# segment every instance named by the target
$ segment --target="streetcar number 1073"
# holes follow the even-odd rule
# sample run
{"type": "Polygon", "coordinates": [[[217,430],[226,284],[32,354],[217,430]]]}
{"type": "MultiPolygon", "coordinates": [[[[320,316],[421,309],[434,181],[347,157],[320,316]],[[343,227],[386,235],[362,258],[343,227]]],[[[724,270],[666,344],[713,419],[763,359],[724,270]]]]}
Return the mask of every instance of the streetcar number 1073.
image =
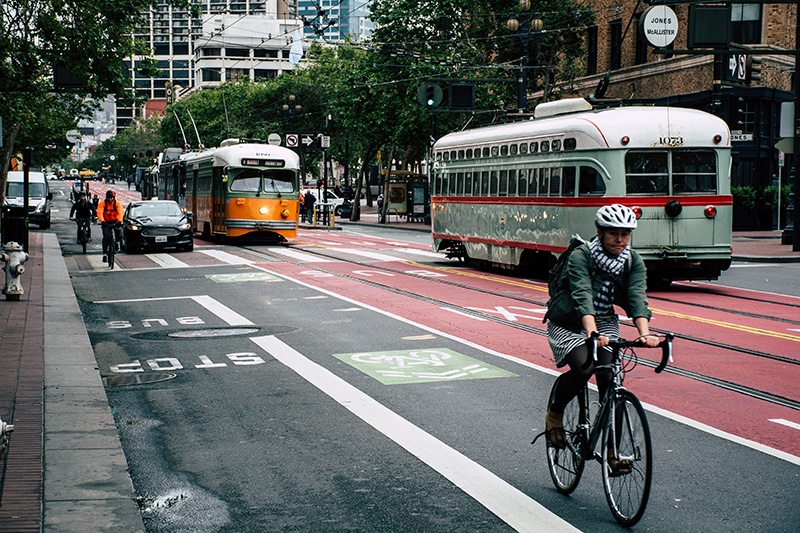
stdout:
{"type": "Polygon", "coordinates": [[[680,146],[684,144],[683,138],[677,136],[675,137],[659,137],[659,144],[667,146],[680,146]]]}

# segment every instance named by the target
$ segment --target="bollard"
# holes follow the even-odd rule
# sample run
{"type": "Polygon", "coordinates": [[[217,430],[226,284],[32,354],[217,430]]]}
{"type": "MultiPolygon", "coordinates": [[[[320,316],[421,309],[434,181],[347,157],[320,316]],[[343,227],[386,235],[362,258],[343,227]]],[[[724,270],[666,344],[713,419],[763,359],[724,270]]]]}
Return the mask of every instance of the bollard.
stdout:
{"type": "Polygon", "coordinates": [[[0,260],[5,262],[4,270],[6,275],[5,285],[2,291],[6,296],[6,300],[19,300],[24,291],[20,282],[20,276],[25,270],[22,264],[29,258],[28,254],[23,251],[23,247],[16,242],[11,241],[3,245],[3,252],[0,256],[0,260]]]}

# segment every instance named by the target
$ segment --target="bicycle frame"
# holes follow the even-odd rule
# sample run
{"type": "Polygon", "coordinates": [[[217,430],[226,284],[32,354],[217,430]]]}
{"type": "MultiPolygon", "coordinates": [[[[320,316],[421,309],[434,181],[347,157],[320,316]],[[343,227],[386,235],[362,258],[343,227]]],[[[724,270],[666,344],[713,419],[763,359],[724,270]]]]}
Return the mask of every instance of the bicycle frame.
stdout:
{"type": "MultiPolygon", "coordinates": [[[[598,402],[599,407],[592,423],[588,423],[591,416],[588,385],[584,387],[578,398],[580,409],[580,428],[582,437],[580,441],[582,449],[578,451],[584,459],[601,459],[594,451],[601,436],[607,420],[615,416],[615,404],[612,400],[616,395],[617,391],[623,390],[621,365],[619,361],[619,349],[615,348],[612,364],[597,366],[595,372],[608,370],[614,372],[613,383],[607,390],[604,398],[600,398],[598,402]]],[[[613,441],[616,447],[616,441],[615,427],[611,427],[613,432],[613,441]]]]}

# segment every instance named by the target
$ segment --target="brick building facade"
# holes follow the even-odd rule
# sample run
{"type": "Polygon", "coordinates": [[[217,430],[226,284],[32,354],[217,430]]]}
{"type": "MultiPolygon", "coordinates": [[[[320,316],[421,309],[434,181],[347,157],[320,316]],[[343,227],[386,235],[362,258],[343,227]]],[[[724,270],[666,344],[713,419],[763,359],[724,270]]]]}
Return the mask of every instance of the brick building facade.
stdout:
{"type": "MultiPolygon", "coordinates": [[[[790,183],[791,156],[784,157],[774,146],[780,139],[778,135],[781,103],[794,100],[792,83],[796,57],[779,52],[794,50],[798,8],[796,3],[764,4],[730,4],[730,42],[741,48],[764,51],[760,54],[735,56],[679,53],[689,49],[689,28],[697,14],[687,3],[671,4],[679,24],[674,42],[664,50],[676,50],[672,55],[662,54],[648,43],[639,27],[640,19],[650,4],[633,1],[590,0],[586,3],[595,9],[596,25],[587,31],[586,46],[587,74],[560,91],[563,97],[593,97],[602,80],[607,76],[607,88],[601,100],[640,102],[680,106],[706,110],[720,116],[727,121],[734,135],[733,147],[734,161],[731,176],[733,186],[754,188],[758,192],[770,185],[790,183]],[[760,79],[750,79],[752,73],[757,75],[758,59],[761,67],[760,79]],[[758,58],[752,64],[747,57],[758,58]]],[[[769,229],[780,224],[764,205],[758,205],[754,211],[734,214],[735,229],[769,229]]]]}

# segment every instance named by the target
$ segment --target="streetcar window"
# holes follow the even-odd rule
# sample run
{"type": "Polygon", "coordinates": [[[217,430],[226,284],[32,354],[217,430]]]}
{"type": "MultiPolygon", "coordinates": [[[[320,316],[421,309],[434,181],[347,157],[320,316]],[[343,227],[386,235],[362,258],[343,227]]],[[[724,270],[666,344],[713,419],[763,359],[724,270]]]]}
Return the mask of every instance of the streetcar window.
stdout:
{"type": "Polygon", "coordinates": [[[561,196],[575,196],[576,175],[576,171],[575,167],[569,166],[571,167],[562,167],[562,183],[561,196]]]}
{"type": "Polygon", "coordinates": [[[470,172],[466,172],[465,175],[464,190],[464,194],[467,195],[471,195],[472,193],[472,173],[470,172]]]}
{"type": "Polygon", "coordinates": [[[668,171],[668,151],[632,151],[626,154],[626,191],[630,194],[667,194],[669,182],[668,171]]]}
{"type": "Polygon", "coordinates": [[[564,150],[567,151],[575,150],[577,146],[577,140],[574,138],[568,138],[564,140],[564,150]]]}
{"type": "Polygon", "coordinates": [[[465,155],[466,158],[469,159],[473,158],[473,151],[470,147],[470,149],[467,149],[465,155]]]}
{"type": "Polygon", "coordinates": [[[500,170],[499,191],[499,196],[506,196],[508,193],[508,170],[500,170]]]}
{"type": "Polygon", "coordinates": [[[252,193],[259,192],[261,181],[260,171],[254,169],[243,171],[237,176],[229,180],[229,189],[233,192],[248,192],[252,193]]]}
{"type": "Polygon", "coordinates": [[[540,146],[540,151],[543,152],[548,152],[550,149],[550,142],[548,141],[541,141],[540,146]]]}
{"type": "Polygon", "coordinates": [[[515,144],[511,144],[513,145],[509,145],[509,154],[512,155],[512,156],[517,154],[517,152],[518,146],[515,144]]]}
{"type": "Polygon", "coordinates": [[[508,146],[509,145],[502,145],[500,148],[500,155],[503,156],[507,156],[509,151],[508,146]]]}
{"type": "Polygon", "coordinates": [[[456,193],[456,185],[457,175],[453,174],[454,175],[450,175],[448,182],[448,190],[450,195],[452,195],[456,193]]]}
{"type": "Polygon", "coordinates": [[[538,183],[539,181],[538,196],[547,196],[549,187],[549,169],[543,168],[538,170],[539,178],[538,183]]]}
{"type": "Polygon", "coordinates": [[[528,196],[537,196],[537,169],[532,169],[528,171],[528,183],[527,192],[528,196]]]}
{"type": "Polygon", "coordinates": [[[599,172],[594,168],[586,166],[581,166],[579,172],[579,196],[596,196],[603,195],[606,190],[605,184],[599,172]]]}
{"type": "Polygon", "coordinates": [[[560,170],[559,168],[551,168],[550,171],[550,179],[549,196],[560,196],[560,187],[561,183],[560,170]]]}
{"type": "Polygon", "coordinates": [[[499,150],[497,145],[491,147],[491,156],[494,157],[498,156],[499,150]]]}
{"type": "Polygon", "coordinates": [[[440,193],[441,189],[441,174],[437,173],[434,177],[433,184],[433,193],[434,195],[438,195],[440,193]]]}
{"type": "Polygon", "coordinates": [[[519,184],[519,189],[518,193],[521,197],[527,195],[528,189],[527,175],[526,170],[522,169],[519,172],[518,177],[519,181],[518,186],[519,184]]]}
{"type": "Polygon", "coordinates": [[[530,153],[538,153],[539,149],[539,147],[538,142],[531,142],[529,147],[530,149],[530,153]]]}
{"type": "Polygon", "coordinates": [[[488,147],[483,147],[482,152],[482,157],[489,157],[490,155],[490,151],[488,147]]]}
{"type": "Polygon", "coordinates": [[[561,149],[561,145],[562,141],[560,140],[553,140],[552,143],[552,151],[558,151],[561,149]]]}
{"type": "Polygon", "coordinates": [[[450,152],[450,160],[456,160],[456,151],[454,150],[450,152]]]}
{"type": "Polygon", "coordinates": [[[465,152],[462,148],[462,150],[458,150],[457,154],[457,158],[462,161],[465,157],[465,152]]]}
{"type": "Polygon", "coordinates": [[[717,187],[716,157],[713,151],[707,150],[679,151],[677,150],[672,153],[672,170],[673,194],[716,193],[717,187]]]}
{"type": "Polygon", "coordinates": [[[521,143],[519,146],[519,153],[522,154],[527,154],[528,150],[528,146],[527,143],[521,143]]]}
{"type": "Polygon", "coordinates": [[[464,173],[459,171],[456,175],[456,194],[461,195],[463,195],[464,191],[464,173]]]}
{"type": "Polygon", "coordinates": [[[450,157],[449,154],[449,152],[443,152],[442,155],[443,160],[445,161],[449,161],[450,157]]]}
{"type": "Polygon", "coordinates": [[[486,196],[489,192],[489,172],[484,170],[481,174],[481,195],[486,196]]]}
{"type": "Polygon", "coordinates": [[[513,170],[509,171],[508,188],[508,196],[516,196],[517,192],[517,180],[516,171],[513,170]]]}
{"type": "Polygon", "coordinates": [[[497,196],[499,187],[498,173],[495,169],[490,172],[490,189],[489,194],[493,196],[497,196]]]}
{"type": "Polygon", "coordinates": [[[279,169],[261,171],[264,179],[262,190],[266,192],[280,193],[291,192],[295,191],[294,182],[295,173],[292,170],[279,169]]]}

